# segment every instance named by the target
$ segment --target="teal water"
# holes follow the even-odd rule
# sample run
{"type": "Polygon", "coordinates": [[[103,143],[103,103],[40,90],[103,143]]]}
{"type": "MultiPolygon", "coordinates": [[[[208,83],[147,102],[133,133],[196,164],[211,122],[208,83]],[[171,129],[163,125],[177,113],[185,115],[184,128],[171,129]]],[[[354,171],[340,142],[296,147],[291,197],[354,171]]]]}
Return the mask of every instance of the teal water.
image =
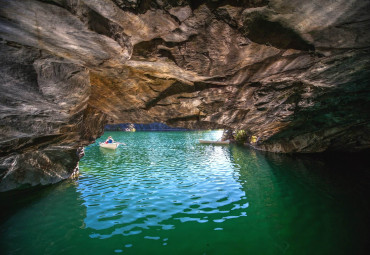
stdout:
{"type": "Polygon", "coordinates": [[[326,157],[267,154],[236,146],[211,146],[198,144],[197,139],[218,139],[221,135],[221,131],[204,131],[200,132],[106,132],[99,142],[111,134],[115,140],[126,142],[127,146],[121,146],[115,151],[105,150],[94,144],[86,148],[86,154],[80,163],[81,175],[78,180],[68,180],[56,185],[24,191],[1,193],[0,254],[231,254],[366,254],[369,222],[369,160],[345,156],[326,157]]]}

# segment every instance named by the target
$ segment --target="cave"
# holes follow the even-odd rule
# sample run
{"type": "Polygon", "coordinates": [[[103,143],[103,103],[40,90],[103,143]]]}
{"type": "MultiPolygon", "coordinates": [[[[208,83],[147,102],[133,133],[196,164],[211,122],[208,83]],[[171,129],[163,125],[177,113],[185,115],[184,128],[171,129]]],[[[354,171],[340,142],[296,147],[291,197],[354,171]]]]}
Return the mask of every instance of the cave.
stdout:
{"type": "Polygon", "coordinates": [[[368,85],[370,80],[369,21],[369,2],[356,0],[354,5],[342,0],[340,5],[331,3],[284,1],[65,1],[58,0],[38,1],[3,0],[0,12],[1,91],[0,100],[1,117],[0,132],[0,190],[5,191],[29,185],[55,183],[72,176],[79,160],[81,148],[92,143],[102,134],[105,124],[161,122],[176,127],[195,129],[222,128],[236,130],[246,130],[260,139],[254,149],[279,153],[314,153],[331,151],[354,152],[369,150],[370,144],[370,96],[368,85]]]}
{"type": "Polygon", "coordinates": [[[0,0],[0,202],[5,209],[0,210],[0,247],[8,254],[40,253],[51,254],[108,254],[125,252],[133,254],[157,254],[368,254],[369,216],[370,89],[370,2],[361,0],[320,1],[316,0],[0,0]],[[169,126],[178,130],[202,130],[190,138],[182,133],[168,133],[162,141],[156,136],[127,134],[121,135],[133,145],[121,148],[121,154],[99,151],[99,145],[110,131],[127,129],[123,123],[137,123],[141,127],[154,122],[156,128],[169,126]],[[195,141],[205,134],[211,136],[218,128],[249,136],[246,143],[225,148],[195,145],[195,141]],[[90,179],[79,177],[79,163],[87,174],[97,174],[90,179]],[[128,170],[116,168],[123,162],[134,165],[128,170]],[[107,165],[114,169],[107,180],[104,170],[107,165]],[[78,241],[73,248],[65,244],[74,238],[78,241]],[[131,225],[126,224],[126,217],[132,219],[131,225]],[[176,233],[170,237],[158,234],[176,233]],[[84,147],[90,150],[84,157],[84,147]],[[234,225],[223,224],[235,221],[234,225]],[[175,239],[178,247],[172,246],[175,239]]]}

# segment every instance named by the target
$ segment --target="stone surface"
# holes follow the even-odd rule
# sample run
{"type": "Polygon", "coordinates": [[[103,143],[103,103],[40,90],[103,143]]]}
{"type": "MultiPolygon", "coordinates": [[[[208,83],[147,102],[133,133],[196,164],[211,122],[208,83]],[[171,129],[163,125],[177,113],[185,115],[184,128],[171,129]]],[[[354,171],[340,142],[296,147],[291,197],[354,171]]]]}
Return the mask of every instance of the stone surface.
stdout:
{"type": "Polygon", "coordinates": [[[89,71],[85,68],[68,62],[37,49],[16,44],[2,41],[0,45],[0,52],[2,59],[0,66],[1,78],[0,95],[0,179],[0,191],[12,189],[22,186],[53,183],[68,178],[73,172],[77,165],[80,158],[78,154],[79,147],[89,144],[102,133],[104,124],[107,116],[88,106],[88,101],[90,93],[89,71]]]}
{"type": "Polygon", "coordinates": [[[104,130],[109,131],[130,131],[132,126],[134,129],[135,127],[135,131],[189,131],[189,130],[182,128],[176,128],[165,125],[167,124],[160,123],[140,124],[126,123],[122,123],[120,124],[109,124],[105,126],[104,130]]]}
{"type": "Polygon", "coordinates": [[[78,148],[90,143],[101,134],[105,123],[145,123],[160,122],[179,127],[243,129],[258,137],[257,149],[278,152],[360,151],[370,148],[370,31],[370,2],[361,0],[340,0],[327,2],[318,0],[243,0],[239,1],[141,0],[0,0],[0,38],[1,42],[0,85],[0,190],[6,190],[25,185],[53,183],[72,175],[79,159],[78,148]]]}

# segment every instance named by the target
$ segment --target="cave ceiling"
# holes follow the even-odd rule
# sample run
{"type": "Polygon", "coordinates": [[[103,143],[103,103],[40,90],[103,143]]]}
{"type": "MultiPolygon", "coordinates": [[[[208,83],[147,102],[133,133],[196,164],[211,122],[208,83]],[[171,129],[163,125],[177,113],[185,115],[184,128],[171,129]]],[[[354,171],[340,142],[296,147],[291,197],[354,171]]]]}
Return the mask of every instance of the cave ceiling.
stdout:
{"type": "Polygon", "coordinates": [[[280,152],[316,152],[335,148],[339,149],[358,150],[369,147],[369,90],[370,2],[359,0],[318,1],[276,0],[213,1],[167,0],[148,1],[144,0],[0,0],[0,33],[3,61],[2,111],[4,140],[27,139],[44,135],[65,135],[78,134],[82,145],[96,138],[104,123],[141,123],[162,122],[174,126],[193,128],[220,128],[243,129],[260,138],[259,149],[280,152]],[[43,114],[46,127],[41,124],[39,130],[34,123],[43,114]],[[81,122],[97,118],[101,123],[89,123],[83,128],[81,122]],[[23,128],[11,126],[16,121],[23,123],[23,128]],[[17,84],[14,91],[9,91],[12,82],[17,84]]]}

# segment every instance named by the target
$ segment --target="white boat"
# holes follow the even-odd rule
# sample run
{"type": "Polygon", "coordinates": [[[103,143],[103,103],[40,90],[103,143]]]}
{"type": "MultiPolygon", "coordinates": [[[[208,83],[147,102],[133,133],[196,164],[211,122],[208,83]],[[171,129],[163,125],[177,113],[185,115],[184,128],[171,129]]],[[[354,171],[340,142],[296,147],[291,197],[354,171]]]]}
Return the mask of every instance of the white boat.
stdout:
{"type": "Polygon", "coordinates": [[[230,144],[230,141],[229,140],[221,141],[204,140],[201,140],[200,138],[199,143],[204,144],[220,145],[226,145],[230,144]]]}
{"type": "Polygon", "coordinates": [[[115,150],[118,146],[120,144],[116,143],[99,143],[100,147],[108,149],[112,149],[115,150]]]}

